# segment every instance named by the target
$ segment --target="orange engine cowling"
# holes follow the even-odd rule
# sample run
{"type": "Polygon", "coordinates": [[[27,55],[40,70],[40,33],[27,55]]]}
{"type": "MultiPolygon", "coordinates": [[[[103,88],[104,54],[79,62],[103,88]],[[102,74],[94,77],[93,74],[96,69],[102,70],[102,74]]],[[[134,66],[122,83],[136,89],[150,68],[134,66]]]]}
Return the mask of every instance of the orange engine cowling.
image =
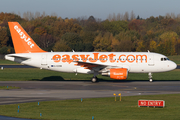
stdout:
{"type": "Polygon", "coordinates": [[[118,68],[116,69],[109,69],[111,70],[107,73],[102,73],[102,75],[106,75],[110,76],[111,80],[112,79],[122,80],[127,79],[128,75],[128,70],[125,68],[118,68]]]}

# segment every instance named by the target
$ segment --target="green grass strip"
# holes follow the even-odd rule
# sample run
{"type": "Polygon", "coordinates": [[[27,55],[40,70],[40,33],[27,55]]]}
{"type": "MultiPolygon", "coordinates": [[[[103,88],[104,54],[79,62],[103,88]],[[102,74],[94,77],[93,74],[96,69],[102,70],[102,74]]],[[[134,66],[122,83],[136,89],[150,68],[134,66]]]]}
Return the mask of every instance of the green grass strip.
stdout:
{"type": "Polygon", "coordinates": [[[101,98],[83,99],[82,103],[80,99],[72,100],[52,101],[44,102],[40,102],[40,104],[38,107],[38,102],[28,103],[17,104],[7,105],[0,105],[0,114],[3,115],[22,118],[40,119],[51,120],[91,120],[93,115],[95,119],[96,120],[150,120],[154,119],[159,120],[172,120],[179,119],[180,115],[179,116],[180,110],[180,94],[172,94],[168,95],[158,95],[136,96],[130,96],[122,97],[122,101],[114,101],[114,97],[110,98],[101,98]],[[156,100],[165,100],[165,108],[158,108],[138,107],[137,102],[139,99],[156,100]],[[18,104],[20,108],[19,113],[17,112],[18,108],[18,104]],[[42,117],[40,117],[40,113],[42,113],[42,117]]]}
{"type": "MultiPolygon", "coordinates": [[[[72,80],[76,81],[77,80],[92,80],[90,79],[94,76],[91,74],[81,74],[75,75],[75,73],[64,73],[53,71],[46,70],[42,70],[38,68],[5,68],[2,70],[0,70],[0,81],[57,81],[72,80]]],[[[180,80],[180,69],[177,69],[169,72],[157,73],[153,73],[153,80],[180,80]]],[[[129,73],[128,75],[128,79],[126,80],[149,80],[148,78],[148,74],[146,73],[129,73]]],[[[100,81],[110,81],[113,80],[108,77],[99,75],[97,76],[100,81]]]]}
{"type": "Polygon", "coordinates": [[[20,89],[20,87],[10,86],[0,86],[0,90],[5,90],[16,89],[20,89]]]}

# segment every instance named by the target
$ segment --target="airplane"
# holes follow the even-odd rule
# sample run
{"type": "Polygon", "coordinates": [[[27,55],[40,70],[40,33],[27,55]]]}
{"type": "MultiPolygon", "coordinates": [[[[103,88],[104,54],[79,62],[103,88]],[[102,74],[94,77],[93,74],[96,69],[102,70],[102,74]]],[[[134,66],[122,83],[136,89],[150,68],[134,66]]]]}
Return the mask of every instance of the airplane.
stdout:
{"type": "Polygon", "coordinates": [[[152,77],[152,73],[170,71],[176,69],[177,65],[173,61],[169,60],[166,56],[158,53],[149,52],[74,52],[76,51],[70,52],[47,52],[41,49],[26,32],[21,26],[18,22],[8,22],[9,27],[12,38],[15,51],[15,54],[6,54],[5,59],[23,64],[43,69],[62,72],[75,73],[93,74],[91,81],[96,83],[98,80],[97,75],[100,74],[104,76],[108,76],[112,79],[120,80],[124,80],[128,78],[128,73],[148,73],[150,83],[153,81],[152,77]]]}

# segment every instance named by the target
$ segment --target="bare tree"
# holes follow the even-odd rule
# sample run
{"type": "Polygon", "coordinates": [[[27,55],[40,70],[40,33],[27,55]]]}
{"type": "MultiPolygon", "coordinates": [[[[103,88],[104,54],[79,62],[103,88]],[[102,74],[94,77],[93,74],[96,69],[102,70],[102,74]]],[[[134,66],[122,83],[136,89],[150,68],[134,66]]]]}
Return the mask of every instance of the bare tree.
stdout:
{"type": "Polygon", "coordinates": [[[42,16],[43,17],[47,16],[46,15],[44,10],[42,16]]]}
{"type": "Polygon", "coordinates": [[[178,14],[177,17],[178,20],[180,20],[180,14],[178,14]]]}
{"type": "Polygon", "coordinates": [[[125,12],[124,16],[124,20],[128,21],[129,19],[129,13],[127,12],[125,12]]]}
{"type": "Polygon", "coordinates": [[[135,15],[132,9],[130,17],[131,22],[134,18],[135,20],[135,15]]]}
{"type": "Polygon", "coordinates": [[[29,20],[35,19],[34,18],[34,13],[30,12],[29,13],[29,20]]]}
{"type": "Polygon", "coordinates": [[[114,13],[113,12],[113,16],[112,20],[114,21],[118,20],[116,18],[116,14],[114,13]]]}
{"type": "Polygon", "coordinates": [[[50,16],[56,16],[58,15],[54,12],[50,14],[52,15],[50,16]]]}
{"type": "Polygon", "coordinates": [[[18,10],[18,14],[16,15],[21,16],[21,14],[18,10]]]}
{"type": "Polygon", "coordinates": [[[28,20],[28,17],[26,12],[23,13],[23,18],[26,20],[28,20]]]}
{"type": "Polygon", "coordinates": [[[39,18],[41,14],[39,13],[41,12],[36,12],[34,18],[39,18]]]}
{"type": "Polygon", "coordinates": [[[107,19],[110,21],[112,20],[112,16],[113,15],[109,14],[107,19]]]}
{"type": "Polygon", "coordinates": [[[121,14],[119,12],[117,15],[117,21],[121,20],[121,14]]]}
{"type": "Polygon", "coordinates": [[[171,18],[171,15],[168,13],[166,13],[165,17],[166,15],[166,18],[171,18]]]}
{"type": "Polygon", "coordinates": [[[171,17],[172,19],[176,19],[176,17],[174,13],[171,13],[171,17]]]}

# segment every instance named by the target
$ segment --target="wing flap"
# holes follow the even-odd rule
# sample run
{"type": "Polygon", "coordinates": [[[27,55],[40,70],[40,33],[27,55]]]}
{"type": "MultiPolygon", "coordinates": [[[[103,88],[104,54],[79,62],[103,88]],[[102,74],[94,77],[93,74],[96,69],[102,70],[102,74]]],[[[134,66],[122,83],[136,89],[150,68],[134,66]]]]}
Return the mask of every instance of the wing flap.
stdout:
{"type": "Polygon", "coordinates": [[[74,65],[82,67],[84,67],[84,69],[97,70],[98,71],[108,66],[104,65],[103,65],[92,63],[83,62],[79,61],[76,61],[76,63],[74,65]]]}

